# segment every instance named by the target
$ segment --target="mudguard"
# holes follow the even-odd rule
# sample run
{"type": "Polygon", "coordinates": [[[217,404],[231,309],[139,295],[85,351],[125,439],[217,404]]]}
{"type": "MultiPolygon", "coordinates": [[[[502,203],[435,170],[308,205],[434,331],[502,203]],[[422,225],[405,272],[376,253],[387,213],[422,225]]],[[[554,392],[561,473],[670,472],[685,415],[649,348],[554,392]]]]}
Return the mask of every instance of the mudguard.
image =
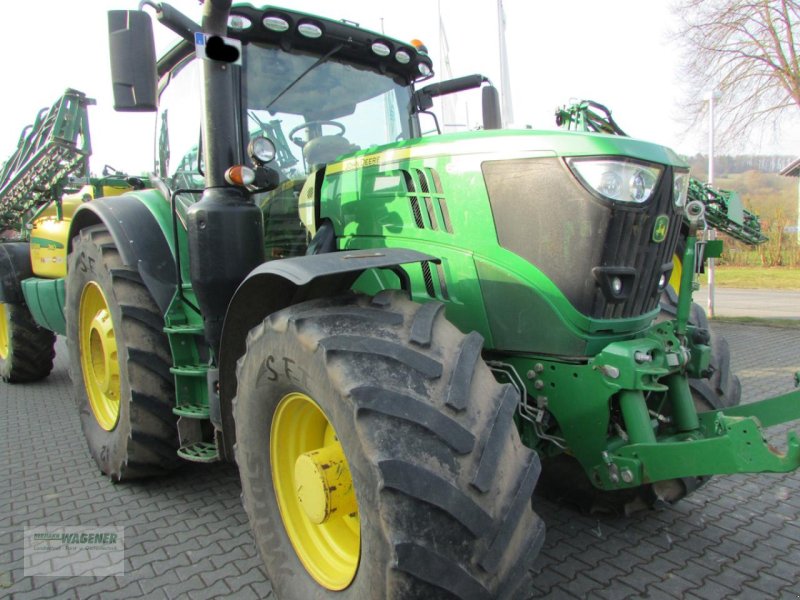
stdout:
{"type": "Polygon", "coordinates": [[[68,251],[71,251],[72,240],[82,228],[103,223],[113,238],[124,264],[137,269],[142,279],[162,313],[166,313],[177,287],[176,265],[174,255],[174,242],[172,236],[169,204],[158,190],[146,190],[109,198],[102,198],[83,204],[75,213],[70,230],[68,251]]]}
{"type": "Polygon", "coordinates": [[[363,272],[370,269],[390,269],[399,277],[405,289],[410,290],[405,272],[398,267],[403,264],[427,261],[438,263],[440,259],[416,251],[399,248],[379,248],[364,250],[335,252],[290,258],[264,263],[252,271],[237,289],[228,307],[223,328],[219,366],[219,397],[210,399],[210,403],[219,400],[219,412],[224,436],[226,457],[233,457],[232,450],[235,440],[235,432],[232,414],[232,400],[236,393],[236,362],[244,352],[248,332],[270,314],[288,306],[316,298],[340,294],[348,290],[363,272]]]}

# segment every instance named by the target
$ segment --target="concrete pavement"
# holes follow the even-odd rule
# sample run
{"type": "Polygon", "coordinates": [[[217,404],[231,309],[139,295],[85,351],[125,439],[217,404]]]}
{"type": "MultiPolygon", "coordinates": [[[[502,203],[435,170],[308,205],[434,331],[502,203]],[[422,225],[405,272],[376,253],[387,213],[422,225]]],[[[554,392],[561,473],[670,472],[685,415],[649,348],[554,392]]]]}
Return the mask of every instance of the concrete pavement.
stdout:
{"type": "MultiPolygon", "coordinates": [[[[98,474],[84,442],[67,375],[65,346],[60,338],[55,370],[46,381],[29,385],[0,384],[0,598],[129,599],[272,598],[239,498],[240,488],[235,467],[228,465],[202,466],[189,464],[163,479],[116,485],[98,474]],[[23,529],[39,525],[64,526],[124,526],[125,575],[116,577],[25,577],[23,573],[23,529]]],[[[547,524],[547,539],[535,566],[530,597],[552,599],[717,600],[722,599],[763,600],[800,597],[800,470],[792,473],[718,477],[678,504],[653,512],[642,512],[628,518],[582,515],[565,506],[534,498],[534,506],[547,524]]],[[[732,366],[742,379],[744,402],[791,391],[794,371],[800,370],[800,333],[796,330],[719,322],[714,328],[728,339],[732,350],[732,366]]],[[[768,430],[771,443],[785,447],[787,425],[768,430]]]]}
{"type": "MultiPolygon", "coordinates": [[[[725,288],[716,287],[715,292],[715,316],[791,319],[800,319],[800,290],[776,290],[725,288]]],[[[695,301],[706,309],[708,300],[708,289],[704,287],[693,295],[695,301]]],[[[800,279],[800,271],[797,278],[800,279]]]]}

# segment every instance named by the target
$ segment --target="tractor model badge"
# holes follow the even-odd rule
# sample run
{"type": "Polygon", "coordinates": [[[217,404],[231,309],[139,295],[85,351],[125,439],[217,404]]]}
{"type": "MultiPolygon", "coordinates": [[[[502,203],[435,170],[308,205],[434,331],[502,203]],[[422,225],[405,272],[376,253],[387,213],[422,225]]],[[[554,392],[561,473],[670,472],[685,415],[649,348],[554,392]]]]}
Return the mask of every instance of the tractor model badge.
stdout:
{"type": "Polygon", "coordinates": [[[665,240],[669,227],[669,218],[665,215],[659,215],[655,220],[652,236],[652,241],[659,244],[665,240]]]}

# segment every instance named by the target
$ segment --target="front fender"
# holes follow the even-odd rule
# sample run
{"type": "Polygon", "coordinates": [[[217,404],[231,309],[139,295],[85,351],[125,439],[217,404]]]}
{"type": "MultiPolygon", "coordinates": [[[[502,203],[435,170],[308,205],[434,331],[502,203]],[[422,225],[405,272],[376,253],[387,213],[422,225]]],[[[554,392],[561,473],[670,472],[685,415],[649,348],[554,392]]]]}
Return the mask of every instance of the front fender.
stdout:
{"type": "Polygon", "coordinates": [[[264,263],[252,271],[237,289],[228,307],[224,323],[220,349],[219,372],[219,417],[224,435],[226,456],[232,456],[235,432],[232,414],[232,401],[236,393],[236,363],[245,351],[247,334],[267,316],[285,307],[316,298],[338,295],[347,291],[364,271],[371,269],[391,269],[399,276],[406,289],[410,290],[405,272],[398,267],[403,264],[427,261],[438,263],[440,259],[416,251],[400,248],[381,248],[364,250],[335,252],[290,258],[264,263]]]}

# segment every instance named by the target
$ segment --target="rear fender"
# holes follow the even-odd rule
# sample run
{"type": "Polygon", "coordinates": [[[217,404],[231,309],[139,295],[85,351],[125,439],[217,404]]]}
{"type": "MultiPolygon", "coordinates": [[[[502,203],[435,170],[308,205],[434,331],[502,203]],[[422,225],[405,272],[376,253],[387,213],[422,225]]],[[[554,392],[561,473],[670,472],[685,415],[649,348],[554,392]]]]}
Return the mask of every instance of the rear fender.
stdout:
{"type": "Polygon", "coordinates": [[[77,210],[73,218],[68,239],[68,252],[72,251],[72,240],[85,227],[102,224],[109,230],[124,264],[137,270],[162,313],[165,314],[177,288],[176,268],[169,202],[159,190],[151,189],[132,192],[116,197],[102,198],[85,203],[77,210]]]}

